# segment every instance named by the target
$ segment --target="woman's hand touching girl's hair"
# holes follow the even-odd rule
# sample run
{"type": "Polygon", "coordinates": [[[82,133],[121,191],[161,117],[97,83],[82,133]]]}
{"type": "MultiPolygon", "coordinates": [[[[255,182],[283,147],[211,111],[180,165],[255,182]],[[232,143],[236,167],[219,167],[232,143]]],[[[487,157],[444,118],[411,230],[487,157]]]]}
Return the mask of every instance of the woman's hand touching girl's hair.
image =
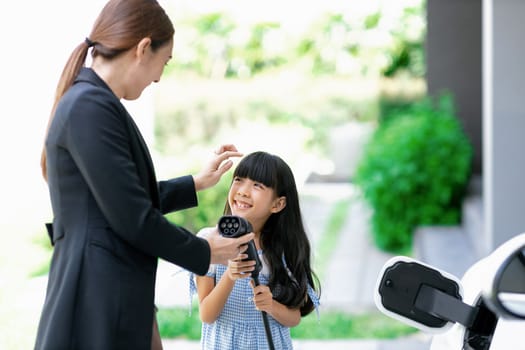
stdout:
{"type": "Polygon", "coordinates": [[[204,190],[217,184],[223,174],[229,170],[233,165],[233,161],[228,158],[235,157],[241,157],[242,155],[233,144],[226,144],[220,146],[214,153],[216,154],[203,169],[198,174],[194,176],[194,180],[196,191],[204,190]]]}

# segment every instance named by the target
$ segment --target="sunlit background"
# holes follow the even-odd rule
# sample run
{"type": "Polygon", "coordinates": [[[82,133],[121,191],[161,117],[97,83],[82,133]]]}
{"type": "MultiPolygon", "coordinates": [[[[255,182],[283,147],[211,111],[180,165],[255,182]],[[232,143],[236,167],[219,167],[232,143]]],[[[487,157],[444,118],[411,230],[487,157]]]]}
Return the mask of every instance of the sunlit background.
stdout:
{"type": "MultiPolygon", "coordinates": [[[[405,28],[405,32],[419,42],[424,28],[424,17],[416,16],[409,22],[400,22],[405,8],[421,6],[421,1],[311,1],[307,3],[299,1],[160,1],[169,12],[176,26],[174,57],[180,65],[191,61],[197,49],[208,49],[208,59],[221,54],[214,51],[213,38],[197,47],[194,39],[203,33],[190,22],[200,15],[222,13],[227,20],[236,27],[227,38],[229,46],[242,45],[256,24],[264,23],[268,24],[262,45],[268,56],[282,57],[297,49],[289,44],[297,45],[309,36],[330,36],[324,41],[328,47],[318,48],[319,54],[336,67],[330,67],[325,77],[331,79],[330,70],[345,79],[336,78],[330,83],[334,89],[353,89],[349,91],[339,91],[340,95],[355,99],[377,95],[377,74],[390,63],[388,54],[395,51],[396,38],[391,32],[408,23],[414,28],[405,28]],[[363,52],[369,45],[370,56],[358,55],[354,57],[348,52],[348,45],[360,46],[363,52]],[[366,20],[374,21],[373,15],[380,13],[380,23],[372,30],[366,30],[366,20]],[[340,16],[327,30],[329,16],[340,16]],[[363,72],[364,62],[370,67],[368,72],[363,72]],[[350,77],[362,84],[354,89],[355,84],[350,77]],[[318,24],[324,20],[325,26],[318,24]],[[365,81],[363,77],[372,78],[365,81]]],[[[1,156],[6,170],[2,171],[2,192],[10,204],[4,209],[5,219],[22,211],[27,212],[29,206],[42,204],[40,199],[45,186],[38,176],[40,151],[56,84],[63,65],[71,50],[89,34],[92,23],[105,2],[98,0],[88,1],[50,1],[3,2],[0,6],[1,26],[4,33],[0,70],[2,79],[2,101],[4,125],[0,130],[1,156]]],[[[310,96],[297,96],[301,93],[324,93],[318,89],[298,88],[305,80],[305,72],[312,72],[311,62],[302,62],[298,59],[274,74],[266,74],[261,85],[264,93],[278,93],[282,96],[271,96],[301,104],[310,96]],[[281,87],[287,83],[291,90],[281,87]]],[[[156,86],[146,92],[146,101],[142,105],[150,103],[150,95],[158,92],[163,97],[157,104],[177,106],[191,95],[193,101],[199,98],[202,79],[198,79],[196,88],[191,85],[194,71],[188,70],[190,78],[182,77],[183,69],[171,74],[165,87],[156,86]]],[[[152,141],[152,119],[139,114],[135,117],[143,124],[144,133],[152,141]]],[[[247,78],[256,74],[240,63],[238,69],[230,75],[236,78],[247,78]]],[[[253,148],[265,148],[280,149],[282,139],[275,137],[265,145],[255,141],[253,148]]],[[[201,67],[209,70],[198,77],[217,78],[225,75],[222,68],[201,67]]],[[[242,136],[227,134],[224,139],[230,138],[243,144],[242,136]]],[[[215,49],[222,50],[224,43],[217,40],[215,49]]],[[[186,142],[177,142],[181,148],[187,149],[186,142]]],[[[33,210],[35,215],[46,216],[40,210],[33,210]]],[[[329,164],[319,171],[330,172],[329,164]]],[[[204,86],[212,90],[214,82],[204,86]]],[[[254,132],[247,136],[253,142],[254,132]]],[[[176,157],[188,158],[177,152],[176,157]]],[[[218,66],[225,62],[211,62],[218,66]]],[[[259,93],[255,87],[252,93],[259,93]]],[[[245,116],[248,123],[251,116],[245,116]]],[[[303,132],[298,126],[297,133],[303,132]]]]}
{"type": "MultiPolygon", "coordinates": [[[[425,31],[425,20],[422,0],[331,1],[201,1],[160,1],[173,19],[176,29],[173,59],[160,83],[149,88],[139,101],[125,102],[140,126],[152,151],[160,178],[195,172],[220,142],[234,143],[242,152],[265,150],[281,155],[294,170],[301,191],[307,182],[349,182],[361,154],[361,149],[376,126],[385,103],[419,98],[425,93],[422,39],[425,31]]],[[[47,268],[49,256],[43,223],[52,219],[46,185],[41,175],[39,162],[47,121],[59,75],[71,50],[88,36],[93,22],[105,1],[3,1],[0,5],[1,57],[0,62],[2,122],[0,141],[2,211],[0,215],[0,231],[4,240],[0,252],[0,349],[31,349],[44,291],[35,294],[31,282],[36,270],[47,268]]],[[[197,229],[208,224],[182,215],[174,218],[197,229]]]]}

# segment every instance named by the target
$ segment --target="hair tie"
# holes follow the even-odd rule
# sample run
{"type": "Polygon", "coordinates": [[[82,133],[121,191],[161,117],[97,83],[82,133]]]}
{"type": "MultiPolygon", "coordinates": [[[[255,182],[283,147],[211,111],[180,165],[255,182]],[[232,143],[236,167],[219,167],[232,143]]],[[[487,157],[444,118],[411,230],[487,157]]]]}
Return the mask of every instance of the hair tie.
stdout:
{"type": "Polygon", "coordinates": [[[95,44],[95,42],[91,41],[87,36],[85,39],[85,43],[87,44],[88,48],[93,47],[95,44]]]}

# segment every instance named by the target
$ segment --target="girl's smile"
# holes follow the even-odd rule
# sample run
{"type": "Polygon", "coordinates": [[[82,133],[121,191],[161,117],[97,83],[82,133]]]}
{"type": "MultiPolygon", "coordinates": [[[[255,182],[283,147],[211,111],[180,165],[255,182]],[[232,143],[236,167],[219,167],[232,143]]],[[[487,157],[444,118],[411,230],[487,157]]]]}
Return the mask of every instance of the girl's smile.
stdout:
{"type": "Polygon", "coordinates": [[[235,199],[233,202],[233,207],[236,209],[240,209],[240,210],[244,209],[248,209],[252,207],[253,206],[249,203],[245,201],[240,201],[242,200],[235,199]]]}

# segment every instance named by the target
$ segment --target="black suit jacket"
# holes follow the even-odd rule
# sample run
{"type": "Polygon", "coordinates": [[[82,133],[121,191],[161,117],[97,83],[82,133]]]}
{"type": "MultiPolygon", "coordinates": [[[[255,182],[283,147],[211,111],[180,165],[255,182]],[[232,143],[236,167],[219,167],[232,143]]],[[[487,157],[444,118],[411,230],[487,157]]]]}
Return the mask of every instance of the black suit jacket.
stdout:
{"type": "Polygon", "coordinates": [[[167,221],[163,214],[197,205],[197,199],[192,176],[187,176],[162,182],[157,182],[149,152],[134,122],[122,104],[105,83],[91,69],[83,68],[72,87],[65,94],[58,105],[46,142],[48,183],[53,211],[52,240],[54,247],[45,301],[39,325],[35,348],[55,350],[66,349],[150,349],[151,342],[156,268],[159,257],[201,275],[208,270],[210,259],[210,249],[206,241],[167,221]]]}

